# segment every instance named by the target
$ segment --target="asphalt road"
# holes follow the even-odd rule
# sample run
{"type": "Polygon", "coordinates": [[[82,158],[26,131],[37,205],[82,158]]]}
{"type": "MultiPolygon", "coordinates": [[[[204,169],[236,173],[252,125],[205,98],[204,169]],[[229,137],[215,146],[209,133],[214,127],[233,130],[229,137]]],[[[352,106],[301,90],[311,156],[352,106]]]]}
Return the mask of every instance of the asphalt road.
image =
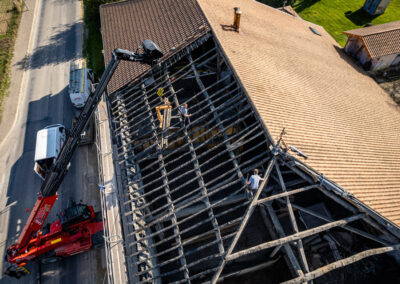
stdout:
{"type": "MultiPolygon", "coordinates": [[[[71,60],[81,57],[82,35],[82,13],[81,2],[74,0],[36,0],[35,14],[32,24],[33,31],[30,36],[32,53],[27,62],[20,62],[24,72],[21,82],[22,86],[17,108],[15,122],[12,118],[4,117],[13,126],[0,145],[0,254],[4,255],[5,248],[15,242],[29,215],[29,211],[34,204],[42,182],[33,171],[36,136],[37,131],[48,125],[62,123],[69,129],[76,111],[72,106],[68,96],[67,89],[69,74],[69,64],[71,60]]],[[[55,264],[48,265],[28,264],[32,274],[18,281],[0,274],[0,283],[38,283],[38,279],[43,283],[102,283],[105,276],[105,262],[104,250],[100,249],[71,257],[55,264]]],[[[52,223],[56,218],[56,213],[67,207],[70,198],[93,205],[96,211],[100,211],[100,206],[97,185],[97,166],[95,146],[83,146],[78,148],[72,160],[70,169],[58,191],[59,197],[52,211],[47,220],[52,223]]],[[[0,262],[0,268],[2,272],[6,266],[2,256],[0,262]]]]}

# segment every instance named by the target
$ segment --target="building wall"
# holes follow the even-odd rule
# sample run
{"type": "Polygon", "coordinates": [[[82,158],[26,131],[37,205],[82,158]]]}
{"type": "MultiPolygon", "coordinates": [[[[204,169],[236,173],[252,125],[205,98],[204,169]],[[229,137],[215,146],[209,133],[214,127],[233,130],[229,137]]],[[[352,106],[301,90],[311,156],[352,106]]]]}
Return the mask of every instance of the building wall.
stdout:
{"type": "Polygon", "coordinates": [[[361,42],[358,38],[354,37],[349,37],[344,48],[345,52],[354,57],[356,56],[356,54],[360,48],[364,47],[363,46],[361,42]]]}
{"type": "Polygon", "coordinates": [[[383,69],[396,64],[400,63],[400,54],[395,54],[384,56],[377,58],[371,60],[367,52],[360,39],[356,37],[349,37],[343,50],[350,55],[358,60],[363,66],[367,70],[375,71],[383,69]]]}
{"type": "Polygon", "coordinates": [[[390,0],[366,0],[364,4],[363,9],[371,15],[376,15],[383,14],[385,11],[390,2],[390,0]]]}
{"type": "Polygon", "coordinates": [[[392,66],[394,66],[398,64],[400,64],[400,55],[399,53],[392,63],[392,66]]]}
{"type": "Polygon", "coordinates": [[[355,58],[367,69],[369,69],[369,66],[364,66],[369,63],[370,59],[367,52],[366,52],[365,48],[362,43],[361,40],[355,37],[349,37],[349,38],[344,48],[345,52],[349,54],[351,56],[355,58]]]}
{"type": "Polygon", "coordinates": [[[375,58],[372,60],[371,71],[375,71],[383,69],[388,67],[392,65],[392,63],[394,63],[395,59],[397,62],[397,58],[399,54],[394,54],[390,55],[384,56],[377,58],[375,58]]]}
{"type": "Polygon", "coordinates": [[[380,3],[378,5],[374,14],[376,15],[381,14],[383,14],[385,11],[390,2],[390,0],[380,0],[380,3]]]}
{"type": "MultiPolygon", "coordinates": [[[[358,54],[356,56],[357,60],[365,67],[365,65],[369,63],[371,60],[365,48],[362,48],[358,54]]],[[[368,69],[370,68],[365,68],[368,69]]]]}

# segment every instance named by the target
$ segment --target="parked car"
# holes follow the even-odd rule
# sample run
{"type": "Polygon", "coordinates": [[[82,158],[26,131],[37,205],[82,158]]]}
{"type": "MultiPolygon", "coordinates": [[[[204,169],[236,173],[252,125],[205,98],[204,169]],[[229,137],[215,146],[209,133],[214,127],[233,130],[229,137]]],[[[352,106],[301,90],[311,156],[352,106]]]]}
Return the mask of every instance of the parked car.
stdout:
{"type": "Polygon", "coordinates": [[[58,157],[65,142],[66,138],[66,130],[64,125],[60,124],[56,124],[45,127],[37,132],[36,144],[35,153],[35,161],[34,170],[43,181],[46,177],[47,171],[52,167],[58,157]]]}

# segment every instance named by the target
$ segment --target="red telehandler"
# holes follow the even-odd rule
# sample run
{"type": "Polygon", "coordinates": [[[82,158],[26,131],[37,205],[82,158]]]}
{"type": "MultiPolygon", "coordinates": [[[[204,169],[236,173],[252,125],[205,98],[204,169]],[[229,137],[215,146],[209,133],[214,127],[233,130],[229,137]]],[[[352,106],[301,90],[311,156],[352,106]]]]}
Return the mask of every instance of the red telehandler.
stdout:
{"type": "MultiPolygon", "coordinates": [[[[142,44],[143,53],[133,52],[121,49],[115,49],[112,53],[112,57],[94,92],[88,99],[75,124],[67,136],[66,141],[56,162],[46,174],[45,180],[41,187],[38,198],[24,227],[16,243],[8,248],[6,254],[7,261],[14,267],[23,267],[29,260],[36,260],[45,263],[53,262],[59,259],[87,251],[93,247],[104,242],[103,237],[103,226],[101,214],[95,214],[93,207],[83,204],[75,204],[58,214],[59,219],[50,225],[43,226],[58,196],[57,191],[68,169],[68,165],[77,147],[81,134],[99,102],[102,94],[121,60],[141,62],[148,64],[153,64],[163,55],[158,46],[150,40],[144,40],[142,44]]],[[[10,270],[6,274],[10,275],[10,270]]]]}

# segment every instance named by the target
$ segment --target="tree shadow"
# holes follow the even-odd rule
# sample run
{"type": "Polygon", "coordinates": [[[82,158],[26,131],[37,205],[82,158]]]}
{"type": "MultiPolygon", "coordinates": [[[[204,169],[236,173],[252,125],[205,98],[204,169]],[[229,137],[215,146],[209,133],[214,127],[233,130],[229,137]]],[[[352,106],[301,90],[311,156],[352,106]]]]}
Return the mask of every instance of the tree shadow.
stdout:
{"type": "Polygon", "coordinates": [[[357,10],[353,12],[354,11],[348,11],[344,13],[345,15],[350,21],[359,26],[363,26],[369,23],[379,15],[370,15],[361,8],[357,10]]]}
{"type": "Polygon", "coordinates": [[[292,7],[294,8],[297,13],[301,13],[304,10],[311,6],[320,1],[321,0],[300,0],[296,1],[288,1],[289,4],[292,3],[292,7]]]}
{"type": "Polygon", "coordinates": [[[21,60],[16,64],[19,68],[24,70],[31,69],[38,69],[44,66],[53,64],[57,64],[70,61],[74,59],[79,55],[76,45],[76,34],[82,30],[83,23],[75,23],[73,24],[65,25],[58,28],[58,33],[49,39],[50,43],[45,45],[39,46],[33,51],[31,55],[27,55],[21,60]]]}

